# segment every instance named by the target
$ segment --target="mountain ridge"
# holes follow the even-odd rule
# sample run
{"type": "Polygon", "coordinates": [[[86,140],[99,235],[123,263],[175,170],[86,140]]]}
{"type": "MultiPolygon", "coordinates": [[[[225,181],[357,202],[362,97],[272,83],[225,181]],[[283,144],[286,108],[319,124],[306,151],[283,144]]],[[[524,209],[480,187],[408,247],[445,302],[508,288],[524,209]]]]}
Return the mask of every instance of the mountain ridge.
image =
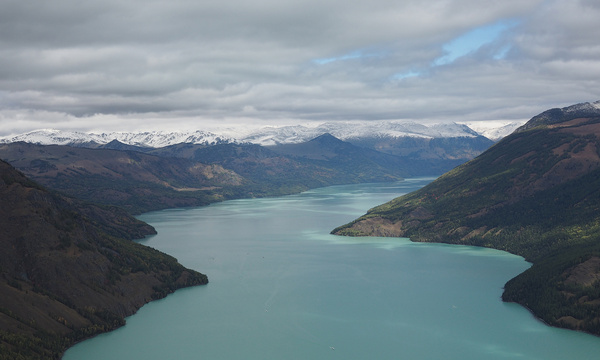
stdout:
{"type": "Polygon", "coordinates": [[[221,200],[223,195],[215,191],[227,187],[235,187],[241,185],[245,180],[233,171],[225,169],[218,165],[206,165],[190,159],[161,157],[136,151],[124,150],[79,148],[60,145],[38,145],[21,142],[8,144],[0,144],[0,157],[26,174],[31,178],[47,187],[80,199],[101,204],[120,206],[133,214],[170,207],[198,206],[221,200]]]}
{"type": "Polygon", "coordinates": [[[156,131],[128,132],[89,133],[77,131],[65,131],[53,129],[41,129],[22,134],[11,136],[7,136],[0,138],[0,143],[5,143],[24,142],[41,145],[64,145],[88,147],[95,147],[107,144],[115,140],[126,145],[155,148],[181,143],[193,143],[207,145],[211,145],[226,142],[235,142],[234,139],[214,134],[210,132],[200,130],[185,132],[176,131],[172,132],[156,131]]]}
{"type": "Polygon", "coordinates": [[[600,116],[600,100],[592,103],[588,102],[580,103],[561,108],[555,108],[545,111],[540,114],[535,116],[522,126],[515,130],[518,132],[524,131],[539,126],[552,125],[579,118],[594,117],[600,116]]]}
{"type": "MultiPolygon", "coordinates": [[[[254,127],[216,128],[210,131],[199,130],[189,131],[156,131],[91,133],[76,131],[65,131],[53,129],[41,129],[22,134],[0,137],[0,143],[8,143],[21,141],[43,145],[99,146],[107,144],[115,140],[127,145],[158,148],[181,143],[189,143],[207,145],[213,145],[223,143],[253,143],[265,146],[283,144],[305,142],[325,133],[329,133],[342,140],[348,140],[366,137],[390,137],[394,138],[413,137],[430,139],[437,138],[486,136],[482,132],[492,132],[490,128],[482,128],[481,132],[477,132],[465,124],[455,123],[437,123],[425,125],[410,121],[367,121],[361,122],[333,122],[314,125],[262,126],[258,128],[254,127]]],[[[506,134],[502,132],[502,128],[508,126],[505,122],[491,128],[496,129],[501,133],[494,135],[499,138],[506,134]]]]}
{"type": "MultiPolygon", "coordinates": [[[[398,181],[414,170],[415,166],[408,166],[406,161],[394,156],[359,147],[330,136],[330,140],[315,148],[318,139],[306,144],[325,158],[319,160],[285,154],[257,144],[245,144],[225,143],[214,145],[178,144],[162,148],[142,148],[122,144],[116,140],[102,147],[94,148],[73,147],[64,145],[38,145],[21,142],[0,145],[0,158],[6,160],[33,179],[50,188],[84,200],[101,204],[121,206],[132,214],[172,207],[199,206],[226,199],[291,194],[322,186],[362,182],[398,181]],[[336,152],[335,147],[341,144],[344,150],[336,152]]],[[[304,147],[303,143],[289,146],[304,147]]]]}
{"type": "Polygon", "coordinates": [[[382,236],[407,237],[414,241],[448,243],[491,247],[523,256],[534,265],[528,270],[506,283],[503,300],[520,303],[550,325],[584,331],[600,336],[600,267],[593,266],[600,258],[600,114],[595,105],[585,103],[543,113],[532,118],[528,124],[506,137],[474,159],[446,173],[422,189],[373,208],[357,220],[333,230],[334,234],[356,236],[382,236]]]}

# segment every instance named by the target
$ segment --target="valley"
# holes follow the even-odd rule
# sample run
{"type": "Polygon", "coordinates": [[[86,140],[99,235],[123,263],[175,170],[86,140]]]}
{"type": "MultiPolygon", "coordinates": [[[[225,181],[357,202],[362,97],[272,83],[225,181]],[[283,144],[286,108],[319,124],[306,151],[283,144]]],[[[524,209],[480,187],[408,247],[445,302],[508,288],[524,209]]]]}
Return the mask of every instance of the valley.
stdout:
{"type": "Polygon", "coordinates": [[[90,202],[121,207],[134,214],[166,208],[200,206],[227,199],[287,195],[318,187],[343,184],[396,181],[409,176],[438,175],[472,158],[494,143],[469,131],[461,133],[454,130],[447,132],[446,136],[461,135],[460,137],[425,138],[407,137],[379,137],[375,140],[366,135],[353,140],[357,145],[326,133],[304,142],[265,146],[258,144],[222,140],[210,142],[200,135],[170,135],[153,139],[151,134],[121,134],[121,140],[139,139],[135,145],[122,143],[117,139],[101,144],[94,141],[107,137],[61,134],[45,131],[45,138],[38,133],[12,139],[28,140],[0,144],[0,159],[7,161],[31,178],[47,187],[90,202]],[[171,144],[166,139],[177,141],[182,139],[193,142],[171,144]],[[170,144],[163,147],[149,147],[148,144],[170,144]]]}
{"type": "MultiPolygon", "coordinates": [[[[131,241],[156,233],[152,227],[129,216],[160,209],[202,206],[229,199],[279,196],[331,185],[370,182],[396,182],[407,176],[436,174],[464,160],[460,157],[443,155],[426,161],[414,154],[399,156],[351,144],[326,133],[302,143],[263,146],[258,144],[218,141],[211,143],[176,143],[157,148],[122,143],[116,139],[100,144],[90,141],[71,142],[60,136],[54,140],[60,144],[40,144],[23,141],[0,143],[1,172],[0,193],[3,209],[0,219],[4,231],[0,240],[4,255],[0,260],[2,302],[0,306],[0,354],[18,358],[39,359],[56,358],[73,343],[122,326],[125,318],[149,301],[163,297],[179,288],[208,283],[208,276],[183,267],[172,257],[131,241]]],[[[465,156],[472,156],[472,151],[458,150],[465,156]]],[[[399,147],[413,145],[401,139],[399,147]]]]}
{"type": "MultiPolygon", "coordinates": [[[[5,349],[21,353],[21,344],[27,344],[30,358],[56,356],[73,342],[123,325],[123,318],[150,300],[160,298],[178,288],[207,283],[207,276],[182,267],[174,258],[130,241],[155,233],[154,229],[130,216],[156,210],[202,206],[226,200],[281,196],[333,185],[397,182],[410,177],[443,175],[426,187],[369,210],[367,214],[332,231],[335,235],[393,237],[407,237],[416,242],[438,242],[494,248],[522,256],[534,265],[507,283],[502,298],[523,305],[548,324],[600,335],[599,277],[600,241],[600,191],[600,111],[597,105],[588,103],[544,112],[496,143],[462,126],[437,127],[439,137],[382,135],[340,139],[328,131],[304,141],[274,141],[279,135],[300,140],[300,133],[289,130],[257,136],[263,144],[236,141],[225,137],[205,138],[206,133],[197,133],[197,138],[169,135],[174,142],[183,137],[191,142],[173,143],[155,138],[156,134],[146,134],[146,142],[125,143],[115,138],[100,144],[82,135],[77,142],[53,132],[55,144],[20,141],[0,143],[2,178],[5,230],[2,247],[10,250],[1,261],[4,329],[0,338],[5,349]],[[30,320],[25,314],[33,308],[47,308],[30,320]],[[58,275],[75,272],[77,277],[58,275]],[[457,128],[464,132],[454,137],[457,128]],[[152,148],[149,143],[165,145],[152,148]]],[[[139,135],[121,136],[121,140],[140,139],[139,135]]]]}

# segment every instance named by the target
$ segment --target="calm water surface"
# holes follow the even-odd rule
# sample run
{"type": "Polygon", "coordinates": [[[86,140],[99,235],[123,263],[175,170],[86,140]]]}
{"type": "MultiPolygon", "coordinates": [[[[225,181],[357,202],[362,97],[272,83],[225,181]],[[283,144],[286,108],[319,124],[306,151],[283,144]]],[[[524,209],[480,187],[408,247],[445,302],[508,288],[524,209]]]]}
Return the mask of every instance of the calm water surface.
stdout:
{"type": "Polygon", "coordinates": [[[141,218],[156,227],[158,234],[142,242],[174,256],[183,264],[207,274],[211,284],[178,291],[164,299],[146,305],[122,328],[76,345],[65,354],[64,359],[247,359],[478,359],[599,359],[600,339],[589,335],[547,327],[518,305],[502,303],[500,297],[504,283],[530,266],[522,258],[498,251],[471,247],[415,243],[399,238],[348,238],[328,235],[332,229],[361,215],[369,208],[421,187],[433,179],[419,178],[393,184],[369,184],[329,187],[282,198],[235,200],[200,208],[167,210],[145,214],[141,218]]]}

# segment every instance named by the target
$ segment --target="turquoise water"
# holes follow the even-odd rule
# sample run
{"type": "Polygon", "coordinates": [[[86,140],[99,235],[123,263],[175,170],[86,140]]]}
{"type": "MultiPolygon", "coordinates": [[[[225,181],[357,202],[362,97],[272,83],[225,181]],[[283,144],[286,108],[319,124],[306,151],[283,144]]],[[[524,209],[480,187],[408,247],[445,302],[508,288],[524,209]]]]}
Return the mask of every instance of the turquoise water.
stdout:
{"type": "Polygon", "coordinates": [[[415,243],[399,238],[348,238],[328,235],[332,229],[365,213],[367,209],[424,185],[433,179],[421,178],[393,184],[369,184],[329,187],[281,198],[236,200],[200,208],[167,210],[146,214],[140,217],[155,226],[159,234],[141,242],[177,257],[182,264],[208,274],[210,282],[207,286],[182,289],[164,299],[146,305],[121,328],[76,345],[65,354],[64,359],[444,359],[597,359],[600,352],[600,338],[545,326],[519,305],[502,303],[500,297],[504,283],[530,266],[522,258],[498,251],[473,247],[415,243]]]}

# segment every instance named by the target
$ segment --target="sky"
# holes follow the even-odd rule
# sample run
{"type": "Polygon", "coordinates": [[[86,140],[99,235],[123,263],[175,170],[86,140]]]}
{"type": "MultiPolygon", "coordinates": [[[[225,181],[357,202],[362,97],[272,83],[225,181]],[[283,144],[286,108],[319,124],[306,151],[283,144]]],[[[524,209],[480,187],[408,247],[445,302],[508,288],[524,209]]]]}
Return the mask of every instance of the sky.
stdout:
{"type": "Polygon", "coordinates": [[[0,137],[40,129],[89,131],[201,130],[215,126],[304,124],[314,122],[361,120],[406,120],[419,122],[525,120],[549,108],[600,100],[600,1],[594,0],[249,0],[50,0],[0,0],[0,137]]]}

